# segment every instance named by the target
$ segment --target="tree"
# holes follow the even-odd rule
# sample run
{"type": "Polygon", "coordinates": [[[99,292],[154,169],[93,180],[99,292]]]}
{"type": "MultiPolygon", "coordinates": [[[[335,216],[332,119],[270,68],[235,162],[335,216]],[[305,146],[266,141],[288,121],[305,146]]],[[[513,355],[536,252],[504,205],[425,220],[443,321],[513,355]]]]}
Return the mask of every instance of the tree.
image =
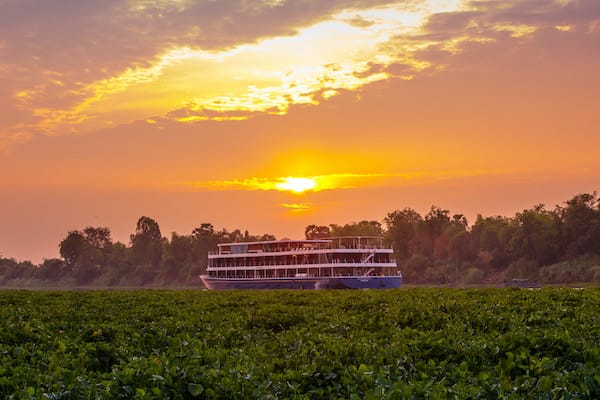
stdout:
{"type": "Polygon", "coordinates": [[[446,242],[445,238],[439,238],[448,227],[451,221],[449,214],[449,210],[444,210],[436,206],[432,206],[428,214],[426,214],[422,222],[420,223],[418,233],[418,240],[421,252],[426,256],[432,258],[436,255],[436,242],[438,242],[437,247],[437,251],[438,255],[445,254],[445,248],[441,241],[446,242]]]}
{"type": "Polygon", "coordinates": [[[37,268],[29,261],[18,262],[14,259],[10,258],[0,258],[0,283],[4,284],[12,280],[27,280],[32,278],[36,273],[37,268]]]}
{"type": "Polygon", "coordinates": [[[213,225],[209,223],[202,223],[199,227],[194,229],[192,233],[193,261],[196,266],[195,272],[203,272],[208,264],[208,255],[209,251],[217,251],[217,244],[226,231],[216,232],[213,225]]]}
{"type": "Polygon", "coordinates": [[[464,262],[470,258],[470,251],[469,244],[470,238],[467,226],[466,219],[461,215],[455,215],[451,220],[447,220],[442,216],[441,230],[434,238],[434,246],[433,255],[438,267],[444,269],[447,279],[450,272],[454,280],[458,281],[462,271],[464,262]]]}
{"type": "Polygon", "coordinates": [[[517,230],[515,222],[509,218],[499,216],[493,217],[484,217],[478,215],[475,223],[471,229],[471,249],[479,258],[483,268],[496,268],[505,267],[511,262],[511,256],[509,244],[515,231],[517,230]]]}
{"type": "Polygon", "coordinates": [[[98,249],[107,250],[112,246],[111,233],[108,227],[93,227],[89,226],[84,229],[83,234],[90,245],[98,249]]]}
{"type": "Polygon", "coordinates": [[[332,224],[330,226],[331,237],[356,236],[383,236],[383,230],[380,222],[376,221],[370,221],[364,220],[357,223],[355,222],[343,225],[343,226],[332,224]]]}
{"type": "Polygon", "coordinates": [[[54,258],[52,259],[45,259],[42,264],[38,268],[37,273],[37,277],[42,280],[58,281],[62,276],[64,272],[64,267],[65,263],[63,260],[54,258]]]}
{"type": "Polygon", "coordinates": [[[191,260],[193,252],[192,236],[179,235],[175,232],[173,232],[169,246],[169,251],[176,263],[180,264],[184,264],[191,260]]]}
{"type": "Polygon", "coordinates": [[[259,241],[272,241],[277,240],[276,236],[271,234],[267,234],[265,233],[259,237],[259,241]]]}
{"type": "Polygon", "coordinates": [[[155,268],[159,268],[162,258],[162,244],[163,240],[158,223],[151,218],[144,216],[139,218],[136,227],[136,232],[130,236],[133,257],[135,262],[147,266],[155,268]]]}
{"type": "Polygon", "coordinates": [[[209,238],[215,235],[215,233],[214,226],[210,223],[202,223],[199,227],[194,229],[192,233],[192,236],[197,239],[202,238],[208,239],[209,238]]]}
{"type": "Polygon", "coordinates": [[[560,229],[560,221],[556,213],[547,210],[540,204],[529,210],[525,210],[521,213],[517,213],[515,220],[517,228],[511,239],[510,246],[512,251],[517,258],[523,258],[535,262],[538,266],[550,264],[557,261],[562,253],[562,241],[560,229]]]}
{"type": "Polygon", "coordinates": [[[591,253],[596,253],[600,251],[600,200],[596,192],[589,194],[578,194],[570,200],[566,202],[567,206],[558,210],[561,214],[567,256],[571,257],[591,253]]]}
{"type": "Polygon", "coordinates": [[[471,238],[466,217],[461,214],[455,214],[445,231],[449,238],[448,249],[448,257],[455,261],[457,264],[462,263],[470,259],[472,255],[470,243],[471,238]]]}
{"type": "Polygon", "coordinates": [[[324,225],[318,226],[313,224],[309,225],[305,228],[305,237],[307,240],[329,238],[331,235],[331,231],[329,227],[324,225]]]}
{"type": "Polygon", "coordinates": [[[387,230],[387,238],[390,242],[399,260],[409,259],[411,255],[411,244],[413,244],[416,236],[417,230],[423,219],[420,214],[413,209],[408,207],[401,210],[390,212],[384,220],[387,230]]]}
{"type": "Polygon", "coordinates": [[[65,239],[59,245],[60,253],[67,265],[72,268],[92,267],[99,268],[107,264],[112,247],[111,234],[109,228],[105,227],[94,227],[88,226],[82,231],[70,231],[65,239]]]}
{"type": "Polygon", "coordinates": [[[425,215],[423,224],[427,232],[432,240],[433,240],[442,233],[445,228],[450,224],[449,210],[444,210],[436,206],[432,206],[428,214],[425,215]]]}
{"type": "Polygon", "coordinates": [[[77,267],[82,255],[86,250],[89,245],[84,235],[81,231],[76,230],[74,231],[70,231],[65,239],[62,240],[59,245],[59,251],[61,256],[69,267],[73,268],[77,267]]]}

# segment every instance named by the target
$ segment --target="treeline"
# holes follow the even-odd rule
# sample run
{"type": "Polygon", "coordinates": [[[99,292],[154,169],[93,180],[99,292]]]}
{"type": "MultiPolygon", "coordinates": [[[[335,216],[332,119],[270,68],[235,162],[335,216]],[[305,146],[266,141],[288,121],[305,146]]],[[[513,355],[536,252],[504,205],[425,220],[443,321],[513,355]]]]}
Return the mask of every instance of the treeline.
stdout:
{"type": "MultiPolygon", "coordinates": [[[[382,236],[394,250],[397,262],[407,283],[453,284],[499,283],[514,278],[525,278],[547,283],[600,282],[600,199],[596,192],[590,194],[580,194],[551,210],[539,205],[510,217],[484,217],[479,215],[471,226],[462,214],[451,214],[449,210],[433,206],[424,217],[410,207],[388,213],[381,223],[377,221],[364,221],[342,225],[308,225],[304,231],[307,239],[360,235],[382,236]]],[[[143,216],[138,221],[128,245],[112,241],[110,229],[103,227],[90,227],[69,232],[59,245],[61,259],[50,259],[37,266],[29,262],[17,262],[13,259],[0,258],[0,285],[9,286],[151,286],[199,285],[198,276],[206,266],[209,252],[216,251],[218,243],[249,241],[276,240],[271,234],[253,235],[238,229],[231,232],[224,229],[218,231],[209,223],[203,223],[188,235],[172,234],[170,239],[163,237],[158,223],[151,218],[143,216]]]]}
{"type": "Polygon", "coordinates": [[[483,217],[479,215],[471,227],[462,214],[451,215],[449,211],[434,206],[424,217],[409,208],[389,213],[384,220],[386,227],[386,238],[395,250],[397,261],[407,282],[458,283],[498,282],[514,278],[525,278],[539,281],[543,283],[600,282],[600,202],[596,192],[589,194],[580,194],[553,209],[548,209],[541,205],[519,212],[513,217],[483,217]]]}
{"type": "Polygon", "coordinates": [[[252,235],[237,229],[230,232],[225,229],[217,231],[211,223],[203,223],[188,235],[180,235],[174,232],[169,239],[163,237],[158,223],[150,217],[142,216],[137,222],[135,232],[130,235],[129,246],[119,242],[113,242],[109,228],[105,227],[87,227],[82,230],[70,231],[58,246],[62,259],[50,259],[37,266],[28,261],[19,263],[12,259],[0,258],[0,285],[9,286],[119,286],[123,287],[193,285],[199,285],[198,276],[207,264],[209,251],[216,251],[218,243],[249,241],[275,240],[275,236],[267,234],[261,235],[252,235]]]}
{"type": "Polygon", "coordinates": [[[395,257],[407,283],[456,284],[497,283],[515,278],[535,280],[546,283],[600,282],[600,199],[596,192],[590,194],[580,194],[553,209],[547,209],[542,204],[518,213],[512,218],[499,216],[485,217],[478,215],[476,221],[470,226],[463,214],[451,214],[449,210],[433,206],[424,217],[410,207],[390,212],[383,220],[385,227],[376,221],[364,221],[343,226],[334,225],[324,226],[309,225],[306,229],[306,238],[323,238],[331,236],[360,235],[381,235],[395,251],[395,257]]]}

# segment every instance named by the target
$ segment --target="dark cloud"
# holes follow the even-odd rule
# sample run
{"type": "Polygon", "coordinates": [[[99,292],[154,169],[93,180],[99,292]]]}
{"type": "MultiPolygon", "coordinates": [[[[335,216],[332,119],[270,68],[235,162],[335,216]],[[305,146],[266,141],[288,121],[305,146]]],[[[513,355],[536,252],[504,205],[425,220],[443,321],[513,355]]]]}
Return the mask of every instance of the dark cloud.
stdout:
{"type": "Polygon", "coordinates": [[[507,1],[472,1],[468,4],[471,11],[442,13],[432,15],[425,26],[425,31],[431,34],[446,34],[447,38],[469,29],[470,24],[484,28],[499,25],[529,25],[539,27],[544,27],[564,24],[579,26],[586,26],[593,21],[600,18],[600,2],[596,0],[574,0],[565,4],[554,0],[511,0],[507,1]]]}
{"type": "Polygon", "coordinates": [[[432,15],[428,20],[428,21],[424,28],[427,31],[433,33],[445,32],[451,34],[465,30],[470,22],[482,14],[479,12],[472,12],[449,12],[432,15]]]}
{"type": "MultiPolygon", "coordinates": [[[[332,14],[340,10],[368,5],[374,2],[353,0],[319,1],[248,2],[243,0],[178,2],[165,1],[147,2],[128,2],[116,0],[25,0],[0,4],[0,37],[6,41],[7,50],[12,61],[30,68],[40,68],[61,71],[83,81],[92,77],[96,79],[108,76],[129,66],[145,65],[167,47],[187,46],[205,49],[219,49],[256,41],[262,38],[294,34],[299,28],[327,18],[332,14]]],[[[390,1],[375,1],[383,4],[390,1]]]]}
{"type": "MultiPolygon", "coordinates": [[[[298,29],[327,18],[341,10],[357,8],[374,3],[366,0],[350,0],[320,1],[315,0],[285,1],[203,0],[179,2],[166,0],[146,1],[102,0],[23,0],[13,1],[0,1],[0,106],[8,115],[17,115],[20,110],[38,108],[66,109],[88,97],[85,88],[91,83],[114,76],[132,67],[148,67],[167,49],[185,46],[210,50],[222,49],[271,37],[294,34],[298,29]]],[[[34,125],[35,119],[31,113],[21,118],[21,128],[11,127],[19,132],[23,126],[34,125]]],[[[6,136],[6,131],[14,118],[0,120],[0,139],[6,136]]],[[[390,0],[376,0],[375,3],[386,3],[390,0]]]]}
{"type": "MultiPolygon", "coordinates": [[[[165,47],[188,46],[206,49],[218,49],[256,41],[262,38],[294,34],[297,29],[328,18],[337,11],[389,3],[389,0],[345,0],[323,1],[312,0],[269,2],[235,0],[180,2],[161,1],[151,2],[127,2],[120,0],[21,0],[0,2],[0,37],[4,43],[4,48],[0,48],[3,57],[29,71],[46,70],[59,72],[65,80],[84,83],[108,77],[131,66],[147,66],[165,47]]],[[[464,30],[473,18],[482,24],[537,24],[544,23],[559,24],[589,22],[600,16],[600,2],[596,0],[578,0],[563,6],[552,0],[530,0],[526,1],[472,1],[471,6],[477,11],[438,14],[431,17],[425,29],[431,34],[444,34],[448,38],[464,30]]],[[[371,22],[358,17],[351,22],[367,28],[371,22]]]]}
{"type": "Polygon", "coordinates": [[[473,1],[469,3],[469,11],[440,13],[431,15],[423,28],[423,34],[409,36],[403,35],[395,36],[391,42],[402,51],[404,43],[425,43],[426,47],[413,53],[415,59],[429,62],[433,65],[456,68],[468,68],[468,64],[454,59],[458,54],[476,52],[481,48],[500,48],[509,53],[524,47],[541,55],[550,53],[553,47],[568,41],[574,49],[580,49],[583,42],[587,42],[594,31],[591,27],[600,19],[600,0],[576,0],[566,3],[550,0],[514,0],[512,1],[473,1]],[[557,26],[568,26],[570,30],[569,34],[557,31],[557,26]],[[500,42],[500,46],[490,44],[500,42]]]}

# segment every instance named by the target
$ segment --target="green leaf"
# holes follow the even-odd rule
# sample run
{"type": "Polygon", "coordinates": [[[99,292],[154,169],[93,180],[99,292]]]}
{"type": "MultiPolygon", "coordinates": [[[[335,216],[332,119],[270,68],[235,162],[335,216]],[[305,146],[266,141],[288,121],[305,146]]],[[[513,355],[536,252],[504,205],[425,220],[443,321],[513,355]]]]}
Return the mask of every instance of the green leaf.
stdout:
{"type": "Polygon", "coordinates": [[[198,396],[204,392],[204,389],[202,385],[201,384],[193,383],[189,383],[188,386],[188,391],[193,397],[197,397],[198,396]]]}

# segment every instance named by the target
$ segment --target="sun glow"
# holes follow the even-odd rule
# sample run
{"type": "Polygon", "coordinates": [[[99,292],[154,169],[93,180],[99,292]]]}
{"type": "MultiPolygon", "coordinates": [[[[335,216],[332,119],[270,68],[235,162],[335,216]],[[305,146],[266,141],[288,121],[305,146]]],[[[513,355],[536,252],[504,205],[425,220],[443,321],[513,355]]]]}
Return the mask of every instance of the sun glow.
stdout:
{"type": "Polygon", "coordinates": [[[315,189],[317,187],[317,183],[315,179],[310,178],[294,177],[286,177],[281,179],[281,182],[275,184],[275,189],[283,191],[290,191],[296,193],[301,193],[306,191],[315,189]]]}
{"type": "Polygon", "coordinates": [[[174,182],[172,184],[188,187],[194,187],[198,189],[223,191],[234,190],[252,190],[275,191],[298,193],[373,187],[397,187],[410,184],[431,182],[439,180],[490,175],[504,175],[520,172],[513,170],[451,170],[447,171],[425,171],[406,173],[343,173],[319,175],[304,177],[295,177],[291,176],[271,178],[264,178],[258,177],[239,179],[210,181],[174,182]]]}

